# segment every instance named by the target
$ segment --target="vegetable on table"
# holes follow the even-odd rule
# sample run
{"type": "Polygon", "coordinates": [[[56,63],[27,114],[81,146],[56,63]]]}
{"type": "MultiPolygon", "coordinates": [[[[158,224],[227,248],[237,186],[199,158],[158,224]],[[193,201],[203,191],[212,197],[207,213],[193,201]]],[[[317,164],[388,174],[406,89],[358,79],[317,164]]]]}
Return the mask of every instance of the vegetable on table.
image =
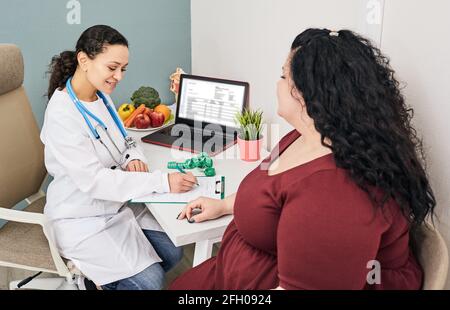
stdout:
{"type": "Polygon", "coordinates": [[[132,127],[134,121],[137,115],[142,114],[145,110],[145,104],[141,104],[126,120],[124,123],[124,126],[127,127],[132,127]]]}
{"type": "Polygon", "coordinates": [[[130,104],[127,103],[123,104],[119,107],[118,112],[119,115],[123,122],[124,121],[135,111],[135,108],[133,104],[130,104]]]}
{"type": "Polygon", "coordinates": [[[132,95],[131,99],[135,106],[136,107],[140,106],[142,104],[151,109],[152,109],[161,103],[161,99],[160,99],[158,91],[151,87],[143,86],[136,90],[132,95]]]}

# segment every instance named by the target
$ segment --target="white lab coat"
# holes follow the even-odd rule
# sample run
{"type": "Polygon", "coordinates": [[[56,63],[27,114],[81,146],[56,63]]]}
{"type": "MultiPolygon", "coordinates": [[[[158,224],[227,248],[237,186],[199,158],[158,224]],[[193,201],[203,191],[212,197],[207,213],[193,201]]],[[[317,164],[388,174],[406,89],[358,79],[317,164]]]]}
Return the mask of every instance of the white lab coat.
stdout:
{"type": "MultiPolygon", "coordinates": [[[[143,233],[141,228],[163,231],[148,210],[142,205],[125,205],[128,200],[156,192],[161,193],[170,191],[167,174],[156,171],[149,173],[123,171],[119,168],[112,171],[111,167],[117,165],[105,148],[93,136],[82,116],[66,92],[56,90],[47,106],[44,123],[41,133],[41,139],[45,146],[45,165],[50,175],[54,178],[48,188],[46,205],[44,211],[50,223],[50,235],[54,240],[62,256],[72,260],[82,273],[99,285],[106,284],[135,275],[149,266],[162,261],[143,233]]],[[[100,98],[94,102],[83,104],[106,124],[109,133],[123,153],[126,150],[123,137],[100,98]]],[[[136,159],[147,161],[138,147],[125,152],[130,155],[121,167],[126,168],[129,161],[136,159]]],[[[106,137],[104,140],[119,163],[121,156],[106,137]]],[[[98,124],[89,118],[94,127],[98,124]]],[[[103,131],[99,130],[100,136],[105,137],[103,131]]],[[[107,96],[112,105],[111,97],[107,96]]]]}

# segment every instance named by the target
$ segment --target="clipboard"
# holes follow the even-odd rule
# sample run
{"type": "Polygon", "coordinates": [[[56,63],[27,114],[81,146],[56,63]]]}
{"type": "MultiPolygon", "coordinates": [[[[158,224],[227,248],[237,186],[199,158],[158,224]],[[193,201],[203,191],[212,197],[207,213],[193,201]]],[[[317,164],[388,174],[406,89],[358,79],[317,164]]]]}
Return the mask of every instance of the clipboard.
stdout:
{"type": "Polygon", "coordinates": [[[197,178],[199,186],[194,187],[191,191],[184,193],[165,193],[163,194],[155,193],[131,200],[130,203],[144,203],[167,204],[185,204],[200,197],[205,197],[217,199],[225,199],[225,176],[219,176],[221,175],[213,177],[198,176],[197,178]]]}

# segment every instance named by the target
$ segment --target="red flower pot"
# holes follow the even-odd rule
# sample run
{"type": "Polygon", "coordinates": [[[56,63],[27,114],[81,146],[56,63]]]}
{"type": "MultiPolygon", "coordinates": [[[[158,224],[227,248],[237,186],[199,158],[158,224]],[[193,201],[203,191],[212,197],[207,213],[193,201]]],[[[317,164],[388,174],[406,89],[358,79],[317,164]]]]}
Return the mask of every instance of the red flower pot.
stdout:
{"type": "Polygon", "coordinates": [[[238,135],[237,141],[239,146],[240,152],[240,156],[241,160],[248,161],[256,161],[260,159],[260,156],[262,144],[262,137],[258,140],[242,140],[238,135]]]}

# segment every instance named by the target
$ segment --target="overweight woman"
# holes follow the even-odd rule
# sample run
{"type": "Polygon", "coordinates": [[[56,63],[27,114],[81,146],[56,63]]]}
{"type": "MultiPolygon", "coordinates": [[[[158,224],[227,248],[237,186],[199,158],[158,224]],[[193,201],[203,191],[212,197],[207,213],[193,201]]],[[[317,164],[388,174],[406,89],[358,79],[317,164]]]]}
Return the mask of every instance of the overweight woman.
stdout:
{"type": "Polygon", "coordinates": [[[72,261],[85,276],[104,289],[119,290],[159,289],[163,287],[165,273],[181,259],[182,249],[175,247],[145,207],[141,205],[128,206],[124,203],[130,199],[156,192],[182,192],[190,190],[196,181],[192,174],[150,172],[142,151],[128,135],[118,117],[110,96],[123,77],[128,63],[129,53],[127,40],[116,30],[108,26],[98,25],[85,30],[77,42],[75,51],[65,51],[52,59],[50,83],[48,93],[49,100],[41,135],[45,148],[45,165],[53,180],[49,185],[44,213],[50,221],[50,234],[55,241],[61,255],[72,261]]]}
{"type": "Polygon", "coordinates": [[[409,233],[411,226],[421,224],[435,206],[435,200],[417,152],[421,150],[416,134],[410,123],[412,112],[405,103],[387,59],[367,40],[347,30],[336,32],[327,30],[309,29],[295,37],[277,86],[278,100],[278,114],[295,129],[282,138],[271,157],[263,162],[269,169],[255,169],[242,182],[237,192],[222,201],[202,198],[189,204],[179,218],[192,218],[196,223],[228,214],[234,214],[234,218],[226,230],[217,256],[208,260],[176,279],[170,289],[420,289],[422,281],[422,270],[409,247],[409,233]],[[372,281],[369,273],[378,271],[381,281],[372,281]],[[193,208],[202,208],[202,213],[192,216],[193,208]],[[379,270],[372,270],[372,266],[380,266],[379,270]]]}

